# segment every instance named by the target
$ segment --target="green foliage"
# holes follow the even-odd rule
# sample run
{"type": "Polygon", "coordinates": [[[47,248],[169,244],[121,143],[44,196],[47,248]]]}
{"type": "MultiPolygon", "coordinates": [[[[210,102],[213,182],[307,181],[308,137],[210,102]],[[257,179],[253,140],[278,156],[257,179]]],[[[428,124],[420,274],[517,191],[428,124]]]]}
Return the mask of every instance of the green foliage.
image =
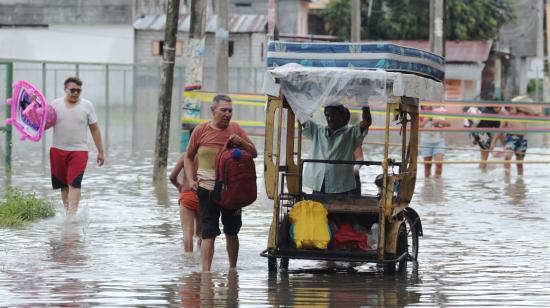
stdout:
{"type": "Polygon", "coordinates": [[[458,0],[446,0],[446,22],[445,31],[447,39],[454,40],[491,39],[497,38],[498,30],[501,25],[513,19],[513,8],[509,1],[494,1],[472,0],[456,1],[458,0]]]}
{"type": "MultiPolygon", "coordinates": [[[[368,19],[368,0],[362,0],[361,12],[362,20],[362,39],[374,40],[407,39],[407,40],[420,39],[425,40],[429,38],[429,12],[430,0],[373,0],[372,14],[368,19]]],[[[476,40],[495,39],[501,25],[513,19],[513,7],[509,0],[497,0],[493,1],[481,0],[445,0],[445,35],[447,40],[476,40]]],[[[325,22],[325,28],[328,34],[337,36],[341,40],[349,40],[351,23],[350,11],[351,7],[349,0],[331,0],[321,14],[325,22]]]]}
{"type": "Polygon", "coordinates": [[[8,189],[5,195],[5,201],[0,204],[0,226],[7,227],[18,227],[28,222],[34,221],[38,219],[50,217],[55,215],[55,209],[53,203],[35,196],[35,194],[26,194],[19,190],[15,189],[8,189]]]}
{"type": "Polygon", "coordinates": [[[325,22],[325,30],[330,34],[336,36],[341,40],[349,40],[350,35],[351,23],[351,6],[349,0],[331,0],[327,6],[320,14],[323,18],[325,22]]]}

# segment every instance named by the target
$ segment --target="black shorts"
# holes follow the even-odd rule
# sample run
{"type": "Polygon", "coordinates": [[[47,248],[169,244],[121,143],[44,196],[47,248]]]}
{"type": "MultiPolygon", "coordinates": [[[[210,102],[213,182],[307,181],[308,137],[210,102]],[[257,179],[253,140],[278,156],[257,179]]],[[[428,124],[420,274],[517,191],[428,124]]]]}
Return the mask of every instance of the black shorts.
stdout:
{"type": "Polygon", "coordinates": [[[210,191],[199,186],[197,193],[199,199],[200,211],[200,216],[202,227],[202,238],[207,239],[214,238],[221,234],[219,226],[220,213],[223,226],[224,234],[235,236],[238,234],[242,225],[241,213],[241,209],[233,210],[223,208],[211,200],[210,191]]]}

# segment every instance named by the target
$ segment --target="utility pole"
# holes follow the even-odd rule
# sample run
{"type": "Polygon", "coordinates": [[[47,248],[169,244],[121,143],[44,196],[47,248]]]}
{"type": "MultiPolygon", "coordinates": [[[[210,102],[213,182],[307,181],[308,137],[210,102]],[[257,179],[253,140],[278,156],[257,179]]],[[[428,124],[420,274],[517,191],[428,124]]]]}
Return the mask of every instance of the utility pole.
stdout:
{"type": "MultiPolygon", "coordinates": [[[[546,5],[545,9],[546,15],[546,45],[547,55],[548,67],[550,67],[550,12],[550,2],[547,2],[546,5]]],[[[546,102],[550,101],[550,84],[549,77],[548,75],[544,77],[544,83],[543,100],[546,102]]],[[[549,108],[545,108],[544,113],[547,117],[550,113],[550,109],[549,108]]],[[[548,71],[547,74],[549,73],[548,71]]]]}
{"type": "Polygon", "coordinates": [[[368,40],[369,36],[369,29],[370,21],[372,13],[373,4],[373,0],[369,0],[368,5],[367,17],[365,30],[364,37],[365,40],[368,40]]]}
{"type": "Polygon", "coordinates": [[[361,5],[360,0],[351,0],[351,34],[350,41],[353,42],[360,42],[361,38],[361,5]]]}
{"type": "Polygon", "coordinates": [[[278,36],[276,24],[277,16],[277,0],[268,0],[268,34],[271,38],[269,39],[278,40],[278,36]]]}
{"type": "Polygon", "coordinates": [[[215,34],[216,40],[216,84],[218,93],[226,93],[229,91],[228,78],[228,44],[229,40],[228,21],[228,0],[216,0],[217,20],[217,29],[215,34]]]}
{"type": "Polygon", "coordinates": [[[444,0],[430,0],[430,31],[429,35],[430,51],[443,57],[445,52],[444,39],[444,7],[445,5],[444,0]]]}
{"type": "Polygon", "coordinates": [[[156,186],[163,183],[166,185],[166,176],[168,149],[169,145],[170,117],[175,57],[175,50],[177,29],[179,13],[179,0],[169,0],[166,15],[165,38],[163,47],[162,66],[162,72],[160,84],[159,105],[157,120],[154,164],[153,177],[153,181],[156,186]]]}
{"type": "Polygon", "coordinates": [[[196,123],[195,120],[200,118],[201,104],[200,99],[192,93],[195,90],[200,90],[202,86],[203,72],[203,65],[205,50],[206,8],[207,0],[191,0],[190,19],[190,29],[188,41],[184,46],[185,85],[184,90],[184,95],[182,121],[182,129],[180,145],[180,152],[185,151],[190,137],[190,131],[196,123]]]}

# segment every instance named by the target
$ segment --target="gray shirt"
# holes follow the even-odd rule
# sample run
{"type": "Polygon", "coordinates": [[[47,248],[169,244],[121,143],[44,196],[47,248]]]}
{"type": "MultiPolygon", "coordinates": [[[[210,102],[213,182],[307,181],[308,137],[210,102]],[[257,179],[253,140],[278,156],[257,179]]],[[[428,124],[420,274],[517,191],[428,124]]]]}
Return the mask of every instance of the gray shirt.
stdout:
{"type": "MultiPolygon", "coordinates": [[[[312,141],[309,158],[311,159],[330,160],[338,160],[355,161],[353,153],[356,147],[360,145],[368,132],[368,129],[361,133],[360,123],[350,126],[345,126],[335,131],[333,135],[329,135],[329,131],[327,126],[317,124],[312,121],[308,121],[304,124],[303,135],[312,141]]],[[[311,188],[316,191],[320,191],[324,181],[326,193],[340,193],[349,191],[355,189],[355,184],[353,164],[335,164],[313,163],[306,163],[303,181],[304,185],[311,188]]]]}
{"type": "Polygon", "coordinates": [[[52,147],[68,151],[88,151],[87,140],[87,133],[89,129],[89,125],[93,124],[97,122],[97,116],[91,102],[82,98],[75,104],[66,103],[64,96],[51,102],[52,107],[56,110],[57,118],[56,123],[53,128],[53,138],[52,147]]]}

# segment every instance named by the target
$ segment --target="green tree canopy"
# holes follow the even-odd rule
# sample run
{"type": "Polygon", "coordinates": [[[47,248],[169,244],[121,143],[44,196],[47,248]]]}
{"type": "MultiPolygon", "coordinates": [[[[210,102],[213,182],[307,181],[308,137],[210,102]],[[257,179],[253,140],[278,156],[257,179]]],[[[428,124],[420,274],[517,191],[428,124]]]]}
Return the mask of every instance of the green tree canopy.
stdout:
{"type": "MultiPolygon", "coordinates": [[[[429,10],[430,0],[372,0],[371,17],[367,18],[369,0],[362,0],[361,10],[362,22],[362,38],[370,40],[413,39],[429,39],[429,10]]],[[[499,27],[513,18],[513,7],[508,0],[445,0],[445,37],[449,40],[474,40],[495,39],[498,34],[499,27]]],[[[325,9],[320,12],[325,22],[325,27],[328,34],[337,36],[340,40],[349,40],[351,23],[350,21],[351,7],[349,0],[331,0],[325,9]]]]}

